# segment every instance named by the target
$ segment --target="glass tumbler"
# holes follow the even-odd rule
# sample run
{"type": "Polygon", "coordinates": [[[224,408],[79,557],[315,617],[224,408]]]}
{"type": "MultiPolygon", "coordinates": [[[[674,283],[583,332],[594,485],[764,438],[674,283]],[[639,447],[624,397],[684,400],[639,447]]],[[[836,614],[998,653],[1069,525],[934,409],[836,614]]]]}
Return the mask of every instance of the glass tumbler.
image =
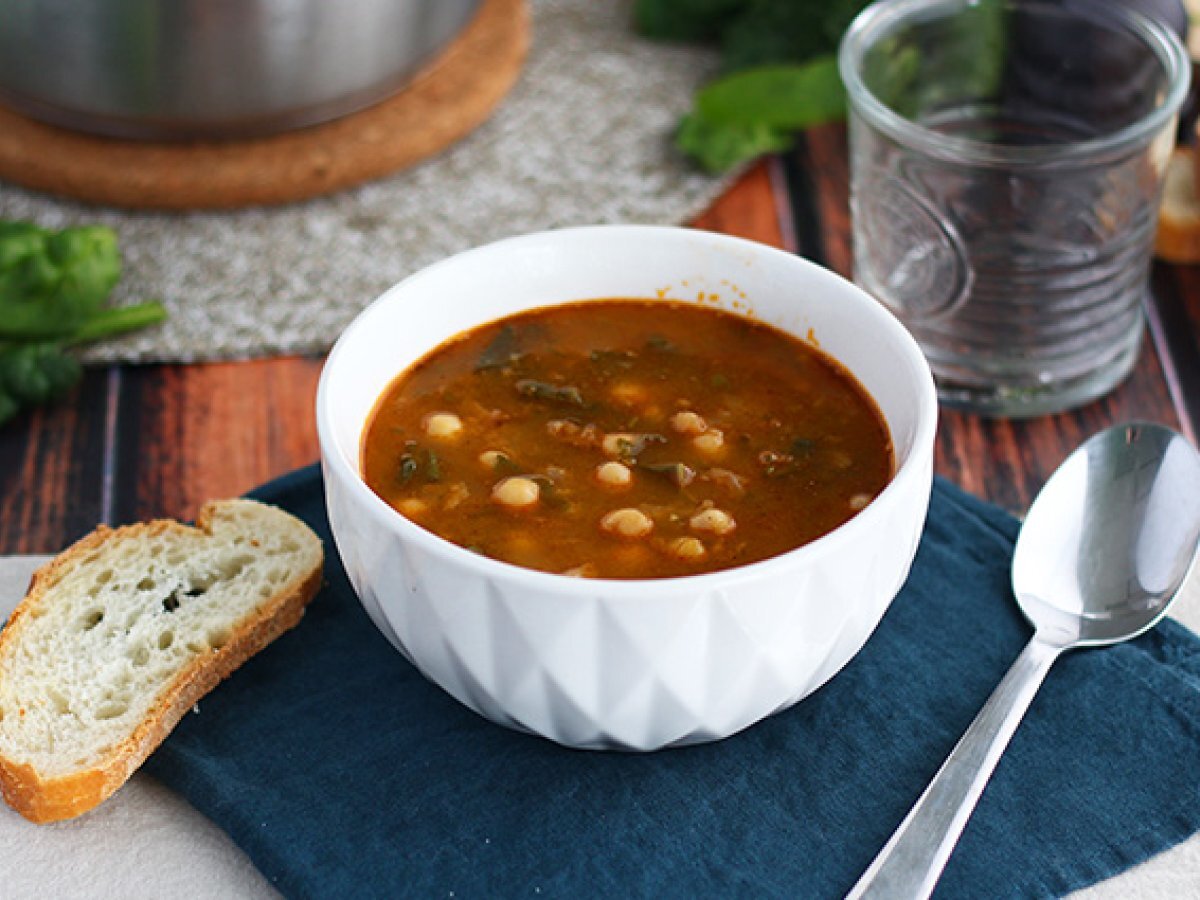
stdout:
{"type": "Polygon", "coordinates": [[[1109,391],[1129,373],[1137,358],[1163,175],[1174,143],[1177,113],[1188,91],[1190,63],[1175,34],[1118,3],[1033,0],[881,0],[860,14],[842,41],[839,63],[850,106],[851,196],[856,281],[896,313],[914,335],[930,362],[943,403],[985,414],[1016,417],[1043,414],[1082,404],[1109,391]]]}

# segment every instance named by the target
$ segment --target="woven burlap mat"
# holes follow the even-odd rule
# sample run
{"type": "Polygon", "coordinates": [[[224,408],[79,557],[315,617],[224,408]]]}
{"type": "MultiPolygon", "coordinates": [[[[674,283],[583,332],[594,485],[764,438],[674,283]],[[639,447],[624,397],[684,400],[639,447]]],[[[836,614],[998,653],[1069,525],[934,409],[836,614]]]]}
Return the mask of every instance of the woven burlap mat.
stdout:
{"type": "Polygon", "coordinates": [[[671,147],[670,136],[698,84],[713,71],[715,57],[700,50],[652,43],[633,35],[630,3],[587,0],[532,0],[533,37],[529,57],[517,85],[490,120],[447,152],[408,171],[328,197],[287,206],[216,213],[144,213],[87,206],[0,184],[0,218],[31,220],[50,228],[85,222],[107,224],[118,230],[126,271],[113,297],[115,303],[158,297],[169,307],[170,319],[163,326],[91,348],[92,361],[196,361],[324,350],[356,313],[390,285],[433,261],[470,247],[515,234],[577,224],[628,222],[672,224],[685,222],[706,207],[725,185],[690,168],[671,147]]]}

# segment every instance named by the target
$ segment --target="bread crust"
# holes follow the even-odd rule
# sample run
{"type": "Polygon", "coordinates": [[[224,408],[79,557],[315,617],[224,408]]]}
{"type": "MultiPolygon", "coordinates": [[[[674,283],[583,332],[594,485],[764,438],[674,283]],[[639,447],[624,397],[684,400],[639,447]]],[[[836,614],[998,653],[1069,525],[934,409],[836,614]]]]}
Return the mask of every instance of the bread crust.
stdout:
{"type": "Polygon", "coordinates": [[[1200,262],[1200,200],[1197,196],[1197,186],[1200,182],[1200,155],[1191,147],[1179,147],[1174,150],[1166,173],[1163,199],[1160,207],[1155,242],[1155,256],[1165,261],[1178,264],[1192,264],[1200,262]]]}
{"type": "MultiPolygon", "coordinates": [[[[91,768],[52,778],[42,778],[31,764],[10,760],[0,753],[0,793],[11,807],[33,823],[43,824],[72,818],[92,809],[119,789],[197,702],[236,669],[280,635],[297,625],[322,583],[323,551],[315,569],[286,585],[234,628],[227,642],[192,659],[162,691],[154,705],[130,735],[107,750],[103,759],[91,768]]],[[[25,620],[64,573],[98,546],[115,537],[150,536],[173,530],[211,532],[212,519],[222,500],[204,504],[194,528],[172,520],[155,520],[114,529],[102,525],[34,572],[27,595],[11,614],[7,625],[0,633],[0,659],[8,652],[7,645],[19,641],[25,620]]]]}

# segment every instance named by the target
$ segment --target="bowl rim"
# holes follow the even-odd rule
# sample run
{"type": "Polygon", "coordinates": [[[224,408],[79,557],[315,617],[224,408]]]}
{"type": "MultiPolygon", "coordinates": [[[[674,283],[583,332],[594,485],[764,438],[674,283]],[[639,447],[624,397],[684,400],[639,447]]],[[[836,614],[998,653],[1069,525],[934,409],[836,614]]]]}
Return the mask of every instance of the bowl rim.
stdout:
{"type": "MultiPolygon", "coordinates": [[[[853,282],[797,254],[744,238],[686,227],[645,225],[590,225],[540,231],[509,237],[465,250],[418,270],[385,290],[342,331],[325,361],[319,380],[315,405],[319,446],[325,479],[338,479],[365,513],[423,551],[484,577],[528,581],[530,587],[572,596],[593,597],[601,593],[614,599],[643,598],[649,593],[673,594],[683,590],[699,593],[743,580],[753,580],[789,571],[830,553],[884,524],[885,508],[899,501],[911,482],[929,477],[938,415],[938,403],[932,373],[915,339],[890,311],[853,282]],[[864,304],[864,315],[873,319],[908,358],[916,375],[916,411],[910,451],[881,492],[861,511],[836,528],[814,540],[773,557],[730,568],[691,575],[638,579],[582,578],[534,569],[477,554],[444,538],[406,518],[371,490],[335,435],[331,382],[359,332],[368,328],[381,309],[397,301],[435,273],[470,256],[500,251],[507,246],[618,233],[632,234],[646,240],[701,239],[755,253],[782,264],[816,270],[819,277],[837,284],[864,304]]],[[[529,307],[511,310],[502,317],[513,315],[529,307]]],[[[476,327],[497,319],[488,319],[466,327],[476,327]]],[[[856,378],[852,368],[838,360],[856,378]]],[[[745,311],[729,310],[745,317],[745,311]]]]}

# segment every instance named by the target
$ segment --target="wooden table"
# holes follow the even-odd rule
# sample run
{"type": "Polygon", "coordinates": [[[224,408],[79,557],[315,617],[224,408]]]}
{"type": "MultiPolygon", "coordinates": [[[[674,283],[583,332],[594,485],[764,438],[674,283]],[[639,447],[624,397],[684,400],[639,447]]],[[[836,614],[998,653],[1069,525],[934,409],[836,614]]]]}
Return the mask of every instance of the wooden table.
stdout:
{"type": "MultiPolygon", "coordinates": [[[[191,517],[204,499],[234,495],[317,458],[313,405],[321,358],[286,357],[259,361],[185,366],[117,366],[89,371],[80,386],[56,407],[31,413],[0,430],[0,554],[55,551],[102,522],[114,524],[155,516],[191,517]]],[[[1108,424],[1135,419],[1161,422],[1182,431],[1195,441],[1200,418],[1200,268],[1159,266],[1155,269],[1147,338],[1135,372],[1110,396],[1073,412],[1023,421],[994,420],[943,410],[937,443],[936,472],[1016,512],[1024,509],[1043,480],[1077,443],[1108,424]]],[[[850,252],[845,132],[840,126],[813,130],[791,154],[761,163],[746,174],[694,223],[697,227],[739,235],[792,250],[849,276],[850,252]]]]}

